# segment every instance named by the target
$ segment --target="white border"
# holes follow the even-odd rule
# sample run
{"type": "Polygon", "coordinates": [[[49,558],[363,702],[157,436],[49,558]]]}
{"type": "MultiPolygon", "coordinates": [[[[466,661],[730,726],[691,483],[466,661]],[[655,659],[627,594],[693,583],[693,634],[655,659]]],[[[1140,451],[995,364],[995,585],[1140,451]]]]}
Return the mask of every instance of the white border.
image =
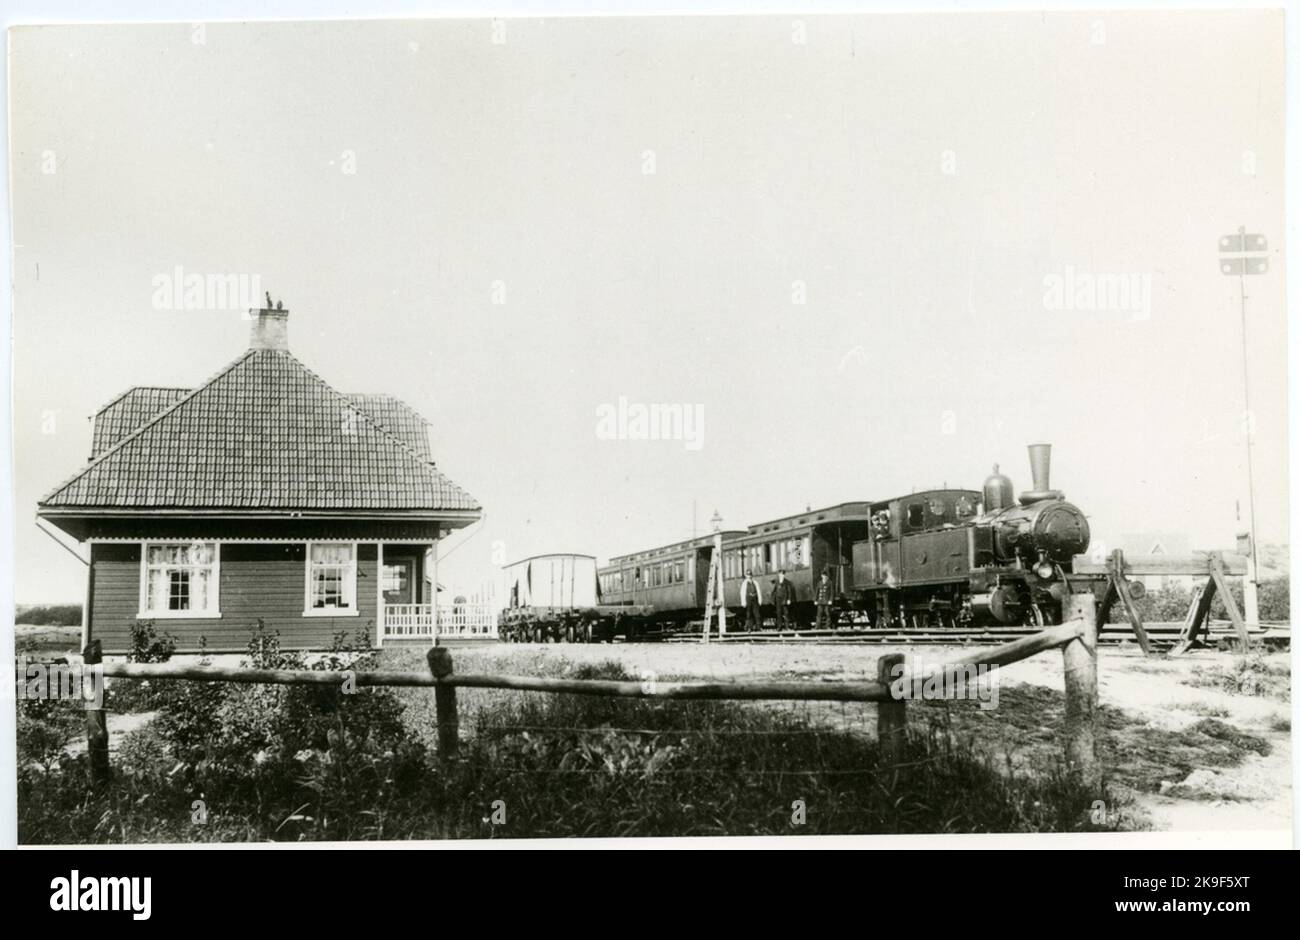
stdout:
{"type": "MultiPolygon", "coordinates": [[[[787,14],[805,17],[831,13],[948,13],[1052,10],[1117,12],[1223,10],[1223,0],[1112,0],[1094,4],[1017,0],[970,5],[956,0],[907,4],[877,0],[815,0],[796,6],[789,0],[702,0],[696,3],[661,3],[633,0],[604,4],[590,0],[497,0],[493,15],[500,17],[554,16],[787,14]]],[[[614,840],[493,842],[503,847],[584,849],[588,848],[763,847],[984,848],[1268,848],[1289,847],[1300,829],[1293,805],[1293,832],[1128,833],[1104,838],[1087,835],[888,836],[781,839],[614,840]]],[[[112,23],[188,22],[487,17],[464,2],[385,0],[362,4],[345,0],[230,0],[221,4],[213,0],[138,0],[131,6],[115,10],[112,23]]],[[[0,461],[0,608],[13,614],[13,525],[31,522],[15,518],[12,491],[11,292],[3,291],[5,355],[0,366],[0,381],[5,407],[0,410],[0,438],[6,459],[0,461]]],[[[1293,195],[1300,187],[1300,165],[1294,157],[1300,150],[1299,54],[1286,55],[1286,151],[1293,156],[1286,164],[1286,270],[1300,270],[1300,241],[1293,195]]],[[[2,16],[5,26],[45,23],[106,22],[99,6],[86,0],[10,0],[2,16]]],[[[16,782],[12,773],[0,773],[0,848],[16,845],[16,782]]],[[[1300,50],[1300,1],[1233,3],[1236,9],[1286,9],[1285,49],[1300,50]]],[[[16,766],[14,708],[0,707],[0,768],[16,766]]],[[[1300,494],[1300,461],[1290,460],[1292,570],[1300,553],[1300,515],[1295,510],[1294,494],[1300,494]]],[[[12,241],[8,171],[0,204],[5,220],[0,270],[9,284],[12,241]]],[[[1289,440],[1300,440],[1300,386],[1292,379],[1289,390],[1289,440]]],[[[14,654],[14,630],[0,630],[0,659],[10,663],[14,654]]],[[[1289,361],[1294,364],[1300,354],[1300,329],[1291,321],[1288,336],[1289,361]]],[[[5,99],[5,166],[8,170],[8,67],[0,82],[5,99]]],[[[482,843],[401,843],[404,848],[432,845],[453,849],[471,848],[482,843]]],[[[298,849],[331,849],[341,847],[337,842],[292,846],[298,849]]],[[[1300,785],[1300,774],[1293,758],[1293,802],[1300,785]]],[[[1292,622],[1300,608],[1300,598],[1292,591],[1292,622]]],[[[1300,715],[1300,703],[1292,698],[1292,726],[1300,715]]],[[[347,844],[362,849],[394,844],[347,844]]],[[[436,547],[433,578],[436,592],[436,547]]]]}

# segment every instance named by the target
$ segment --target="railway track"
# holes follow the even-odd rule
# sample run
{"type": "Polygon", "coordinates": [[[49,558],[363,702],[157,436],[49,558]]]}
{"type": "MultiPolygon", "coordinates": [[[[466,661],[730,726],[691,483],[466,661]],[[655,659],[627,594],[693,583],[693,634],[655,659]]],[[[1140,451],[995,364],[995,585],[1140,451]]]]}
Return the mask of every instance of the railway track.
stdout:
{"type": "MultiPolygon", "coordinates": [[[[837,645],[996,645],[1034,634],[1039,628],[1019,627],[931,629],[843,627],[837,630],[819,629],[731,631],[721,638],[714,632],[709,641],[734,644],[799,643],[837,645]]],[[[1168,649],[1176,643],[1182,630],[1182,623],[1151,623],[1144,626],[1154,649],[1168,649]]],[[[1272,625],[1251,631],[1252,641],[1258,641],[1269,648],[1289,649],[1290,627],[1272,625]]],[[[1107,646],[1136,645],[1137,641],[1131,627],[1125,624],[1108,624],[1100,634],[1099,642],[1107,646]]],[[[650,634],[639,637],[638,642],[702,643],[701,630],[693,632],[650,634]]],[[[1235,634],[1228,622],[1216,623],[1211,626],[1209,637],[1214,642],[1235,640],[1235,634]]]]}

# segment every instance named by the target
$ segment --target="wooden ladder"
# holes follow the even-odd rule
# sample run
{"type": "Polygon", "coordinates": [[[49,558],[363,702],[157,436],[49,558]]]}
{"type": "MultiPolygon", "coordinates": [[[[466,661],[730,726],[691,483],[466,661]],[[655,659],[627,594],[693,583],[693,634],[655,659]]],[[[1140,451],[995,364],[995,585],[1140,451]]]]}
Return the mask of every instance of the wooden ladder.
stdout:
{"type": "Polygon", "coordinates": [[[723,597],[722,550],[722,538],[720,532],[715,537],[714,549],[711,553],[706,591],[706,602],[703,627],[703,643],[709,643],[711,627],[715,611],[718,619],[719,639],[725,637],[726,629],[726,609],[723,597]]]}

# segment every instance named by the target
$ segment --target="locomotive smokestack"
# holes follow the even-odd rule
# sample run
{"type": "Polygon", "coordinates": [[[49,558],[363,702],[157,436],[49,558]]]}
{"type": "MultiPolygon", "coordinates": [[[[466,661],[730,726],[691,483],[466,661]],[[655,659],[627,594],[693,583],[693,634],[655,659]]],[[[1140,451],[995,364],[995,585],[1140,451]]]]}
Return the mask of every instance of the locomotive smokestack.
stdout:
{"type": "Polygon", "coordinates": [[[1020,499],[1021,504],[1025,505],[1045,499],[1060,498],[1063,494],[1050,488],[1050,460],[1051,444],[1033,444],[1028,447],[1033,485],[1033,490],[1021,494],[1020,499]]]}
{"type": "Polygon", "coordinates": [[[1050,490],[1050,478],[1051,444],[1034,444],[1028,446],[1032,480],[1034,491],[1042,492],[1050,490]]]}

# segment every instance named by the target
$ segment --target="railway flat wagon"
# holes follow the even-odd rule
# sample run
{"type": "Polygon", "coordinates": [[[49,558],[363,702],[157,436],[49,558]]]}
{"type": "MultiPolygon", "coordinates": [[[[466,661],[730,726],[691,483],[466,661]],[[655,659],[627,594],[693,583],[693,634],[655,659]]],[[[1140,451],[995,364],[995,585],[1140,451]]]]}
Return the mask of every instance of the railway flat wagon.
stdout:
{"type": "Polygon", "coordinates": [[[593,556],[578,554],[544,554],[530,557],[504,567],[510,607],[570,608],[575,607],[595,607],[598,602],[596,587],[596,560],[593,556]]]}
{"type": "Polygon", "coordinates": [[[635,632],[632,624],[650,613],[652,608],[632,603],[611,605],[602,599],[595,558],[589,555],[569,553],[553,553],[529,557],[502,567],[506,580],[507,604],[500,617],[499,635],[507,642],[596,642],[635,632]]]}

